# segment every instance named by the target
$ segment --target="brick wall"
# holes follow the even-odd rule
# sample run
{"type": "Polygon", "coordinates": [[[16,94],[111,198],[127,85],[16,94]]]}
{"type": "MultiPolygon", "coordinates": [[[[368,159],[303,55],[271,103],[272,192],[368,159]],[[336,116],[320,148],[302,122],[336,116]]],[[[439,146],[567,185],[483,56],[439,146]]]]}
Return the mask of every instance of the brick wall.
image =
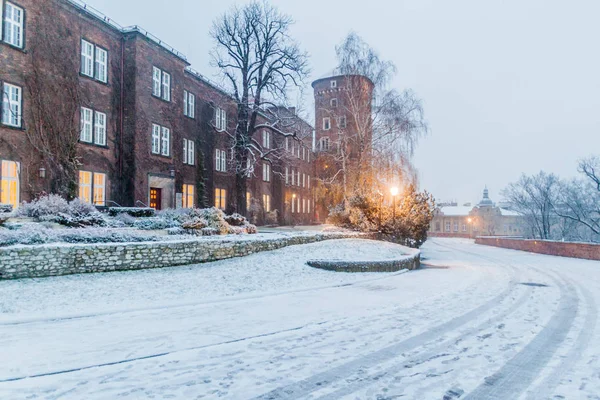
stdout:
{"type": "Polygon", "coordinates": [[[463,233],[455,233],[435,232],[428,232],[428,237],[432,237],[453,238],[471,238],[471,236],[467,233],[461,234],[463,233]]]}
{"type": "Polygon", "coordinates": [[[549,255],[596,260],[600,260],[600,245],[587,243],[577,243],[537,240],[511,239],[492,237],[479,237],[475,240],[477,244],[492,246],[549,255]]]}

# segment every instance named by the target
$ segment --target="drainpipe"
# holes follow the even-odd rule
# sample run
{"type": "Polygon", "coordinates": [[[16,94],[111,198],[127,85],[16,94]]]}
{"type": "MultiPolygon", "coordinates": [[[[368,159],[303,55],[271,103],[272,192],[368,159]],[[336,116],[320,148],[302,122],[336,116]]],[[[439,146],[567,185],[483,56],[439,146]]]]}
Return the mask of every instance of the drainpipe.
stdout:
{"type": "Polygon", "coordinates": [[[123,159],[124,153],[123,149],[124,123],[123,119],[124,117],[124,40],[124,36],[122,33],[121,40],[121,66],[120,101],[120,143],[119,166],[119,178],[121,182],[121,193],[124,197],[120,201],[122,204],[124,199],[125,191],[123,179],[123,159]]]}

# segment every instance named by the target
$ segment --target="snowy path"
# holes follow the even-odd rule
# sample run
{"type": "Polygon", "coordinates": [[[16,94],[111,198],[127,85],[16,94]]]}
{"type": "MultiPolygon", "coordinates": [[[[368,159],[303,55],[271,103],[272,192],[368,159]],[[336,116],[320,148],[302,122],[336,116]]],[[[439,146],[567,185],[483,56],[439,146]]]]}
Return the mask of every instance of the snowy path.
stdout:
{"type": "MultiPolygon", "coordinates": [[[[243,290],[244,274],[228,297],[215,298],[214,292],[194,302],[173,303],[168,295],[164,305],[152,304],[145,308],[127,303],[127,295],[108,301],[111,310],[102,314],[98,286],[89,298],[78,292],[76,298],[85,300],[72,310],[72,315],[57,316],[51,304],[12,304],[3,292],[0,304],[18,312],[0,317],[0,398],[86,399],[147,398],[209,399],[220,398],[243,399],[457,399],[600,399],[600,332],[597,325],[600,296],[600,263],[538,255],[475,245],[466,240],[434,239],[422,249],[429,268],[404,274],[337,274],[303,268],[301,261],[319,251],[342,252],[342,245],[361,243],[339,241],[334,251],[324,244],[300,246],[250,257],[253,279],[273,280],[270,294],[243,290]],[[298,260],[288,272],[268,268],[276,260],[298,260]],[[308,280],[309,285],[292,285],[293,278],[308,280]]],[[[119,288],[138,274],[37,281],[23,291],[39,290],[54,296],[56,285],[94,287],[85,279],[117,280],[119,288]]],[[[205,271],[180,270],[180,278],[195,281],[198,272],[205,281],[211,276],[205,271]]],[[[234,276],[234,260],[219,264],[228,276],[234,276]]],[[[131,298],[139,301],[139,288],[132,288],[131,298]]],[[[183,294],[187,285],[174,282],[183,294]]],[[[113,287],[107,293],[118,296],[113,287]]],[[[9,293],[18,289],[9,285],[9,293]]]]}

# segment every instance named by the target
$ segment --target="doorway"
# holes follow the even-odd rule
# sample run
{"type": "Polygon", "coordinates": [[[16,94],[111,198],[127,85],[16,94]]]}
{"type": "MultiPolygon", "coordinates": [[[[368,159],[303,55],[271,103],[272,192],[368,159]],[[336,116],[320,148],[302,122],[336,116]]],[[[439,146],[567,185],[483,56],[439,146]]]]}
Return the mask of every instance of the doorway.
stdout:
{"type": "Polygon", "coordinates": [[[152,188],[151,186],[150,191],[150,207],[155,209],[157,210],[161,210],[162,200],[162,189],[160,188],[152,188]]]}

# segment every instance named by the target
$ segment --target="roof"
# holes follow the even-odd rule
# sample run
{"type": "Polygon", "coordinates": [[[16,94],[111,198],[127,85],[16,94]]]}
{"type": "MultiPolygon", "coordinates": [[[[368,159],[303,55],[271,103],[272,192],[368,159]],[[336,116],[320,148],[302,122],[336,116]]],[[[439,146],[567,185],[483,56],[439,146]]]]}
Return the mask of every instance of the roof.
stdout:
{"type": "Polygon", "coordinates": [[[501,214],[504,216],[519,216],[522,215],[515,211],[502,208],[500,208],[501,214]]]}
{"type": "Polygon", "coordinates": [[[350,77],[354,76],[363,78],[367,80],[373,87],[375,85],[374,84],[370,78],[364,75],[356,74],[341,74],[337,73],[337,74],[332,75],[319,78],[312,82],[311,86],[314,88],[315,84],[324,80],[328,80],[334,78],[343,78],[350,77]]]}
{"type": "Polygon", "coordinates": [[[446,206],[439,209],[441,213],[446,216],[468,216],[473,207],[463,206],[446,206]]]}

